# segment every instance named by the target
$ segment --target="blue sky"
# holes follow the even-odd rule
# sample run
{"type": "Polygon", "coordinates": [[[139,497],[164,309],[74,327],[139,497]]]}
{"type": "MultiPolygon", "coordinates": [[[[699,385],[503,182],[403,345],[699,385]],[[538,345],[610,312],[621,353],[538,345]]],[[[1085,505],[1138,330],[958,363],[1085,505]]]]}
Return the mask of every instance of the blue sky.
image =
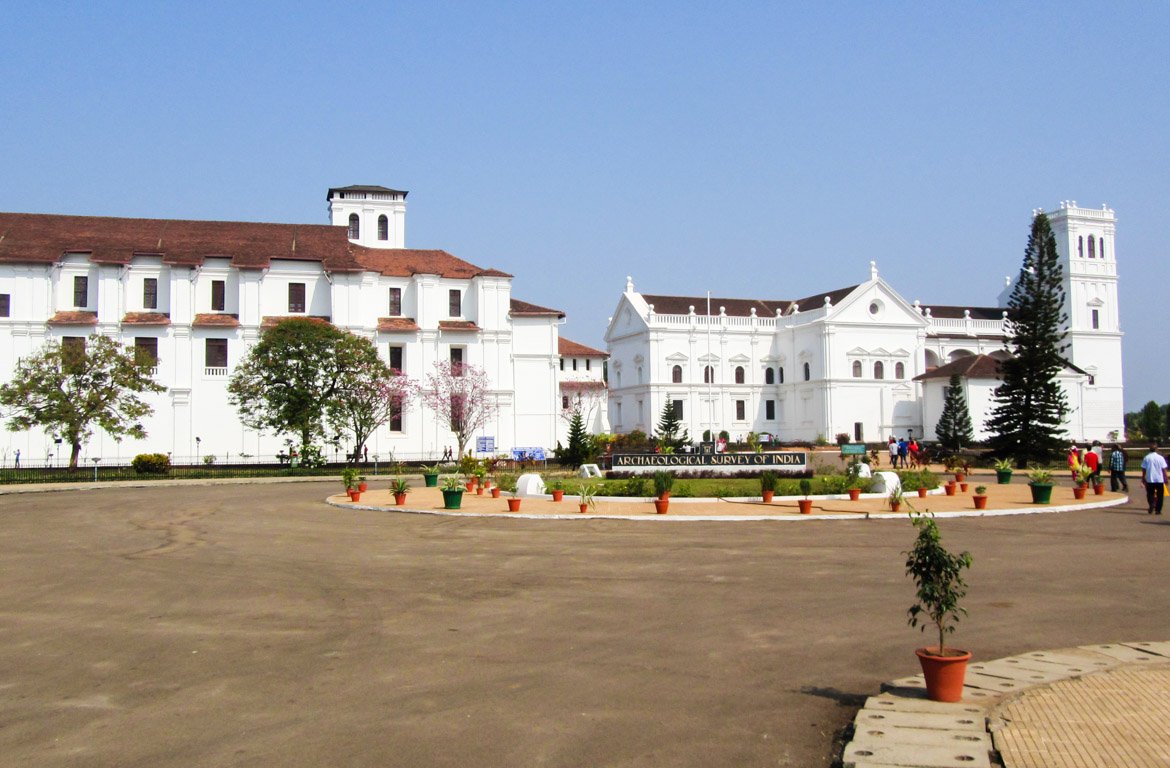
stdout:
{"type": "Polygon", "coordinates": [[[863,281],[871,259],[904,297],[930,304],[993,304],[1004,275],[1018,271],[1033,208],[1054,209],[1062,199],[1116,209],[1128,410],[1170,398],[1162,302],[1169,274],[1163,249],[1170,227],[1169,71],[1170,5],[1143,3],[704,3],[678,2],[25,3],[6,8],[0,34],[0,152],[4,156],[0,211],[325,223],[327,187],[359,183],[409,189],[407,245],[447,249],[463,259],[516,274],[514,296],[567,311],[566,337],[598,347],[628,273],[645,292],[793,298],[863,281]]]}

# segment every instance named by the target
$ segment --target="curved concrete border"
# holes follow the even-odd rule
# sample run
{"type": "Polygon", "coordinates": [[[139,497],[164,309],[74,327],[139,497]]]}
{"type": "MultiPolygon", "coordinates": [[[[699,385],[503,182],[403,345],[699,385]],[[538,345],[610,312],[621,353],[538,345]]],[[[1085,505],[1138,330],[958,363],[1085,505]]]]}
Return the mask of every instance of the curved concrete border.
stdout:
{"type": "MultiPolygon", "coordinates": [[[[438,509],[416,509],[407,507],[374,505],[336,501],[326,498],[325,503],[340,508],[376,511],[472,518],[544,520],[612,520],[666,522],[797,522],[814,520],[851,521],[874,519],[906,519],[908,513],[857,513],[853,515],[835,514],[784,515],[615,515],[570,513],[566,514],[541,514],[502,512],[479,512],[438,509]]],[[[1055,513],[1111,507],[1128,503],[1128,497],[1076,505],[1042,506],[1033,509],[969,510],[931,513],[937,518],[983,517],[1055,513]]],[[[640,500],[627,497],[605,497],[598,500],[627,502],[640,500]]],[[[705,502],[709,499],[685,499],[689,502],[705,502]]],[[[551,499],[551,495],[528,497],[551,499]]],[[[848,498],[838,496],[821,498],[848,498]]],[[[672,498],[670,502],[683,501],[672,498]]],[[[802,497],[786,497],[793,499],[802,497]]]]}
{"type": "Polygon", "coordinates": [[[883,683],[881,695],[870,697],[854,719],[852,740],[844,747],[841,763],[845,768],[871,768],[901,766],[920,768],[951,768],[970,766],[990,768],[1000,764],[994,747],[995,735],[1005,724],[997,715],[1001,708],[1031,689],[1074,678],[1154,662],[1170,662],[1170,642],[1130,642],[1034,652],[969,665],[963,701],[951,704],[928,701],[922,674],[883,683]]]}

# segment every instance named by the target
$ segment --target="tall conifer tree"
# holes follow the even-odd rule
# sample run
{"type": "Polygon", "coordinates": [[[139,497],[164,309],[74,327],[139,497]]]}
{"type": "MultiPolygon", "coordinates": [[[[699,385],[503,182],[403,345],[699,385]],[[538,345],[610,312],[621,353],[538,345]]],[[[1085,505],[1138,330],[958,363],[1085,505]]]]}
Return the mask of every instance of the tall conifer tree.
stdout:
{"type": "Polygon", "coordinates": [[[949,449],[959,451],[967,444],[973,443],[973,429],[966,399],[963,394],[961,377],[955,372],[950,378],[941,415],[935,429],[939,442],[949,449]]]}
{"type": "Polygon", "coordinates": [[[590,449],[589,440],[580,408],[575,408],[571,418],[568,435],[568,445],[561,457],[564,464],[571,466],[577,466],[588,460],[590,449]]]}
{"type": "Polygon", "coordinates": [[[1013,357],[1001,363],[1002,382],[994,392],[995,405],[986,424],[994,454],[1014,458],[1021,468],[1031,461],[1047,461],[1058,455],[1064,446],[1063,422],[1067,409],[1067,398],[1056,377],[1066,364],[1064,297],[1061,266],[1049,219],[1042,211],[1035,216],[1020,273],[1008,303],[1010,330],[1007,346],[1013,357]]]}
{"type": "Polygon", "coordinates": [[[690,441],[688,430],[682,425],[674,410],[672,401],[666,400],[657,429],[657,435],[660,446],[665,449],[669,448],[673,450],[679,449],[690,441]]]}

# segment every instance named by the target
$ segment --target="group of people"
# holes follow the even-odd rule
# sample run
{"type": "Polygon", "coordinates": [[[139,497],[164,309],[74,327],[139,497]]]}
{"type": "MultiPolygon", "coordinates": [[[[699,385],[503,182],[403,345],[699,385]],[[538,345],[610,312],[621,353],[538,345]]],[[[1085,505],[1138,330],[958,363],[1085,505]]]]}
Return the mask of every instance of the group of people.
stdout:
{"type": "MultiPolygon", "coordinates": [[[[1068,454],[1068,465],[1074,484],[1081,480],[1082,470],[1086,468],[1089,482],[1096,485],[1101,483],[1101,473],[1106,464],[1104,457],[1104,449],[1100,441],[1095,440],[1082,449],[1075,444],[1071,445],[1068,454]]],[[[1125,474],[1125,469],[1128,459],[1126,452],[1118,443],[1111,444],[1108,463],[1111,491],[1115,492],[1119,490],[1128,492],[1128,486],[1125,474]]]]}
{"type": "Polygon", "coordinates": [[[912,437],[900,439],[892,436],[889,438],[888,451],[891,468],[917,468],[920,464],[926,464],[917,440],[912,437]]]}

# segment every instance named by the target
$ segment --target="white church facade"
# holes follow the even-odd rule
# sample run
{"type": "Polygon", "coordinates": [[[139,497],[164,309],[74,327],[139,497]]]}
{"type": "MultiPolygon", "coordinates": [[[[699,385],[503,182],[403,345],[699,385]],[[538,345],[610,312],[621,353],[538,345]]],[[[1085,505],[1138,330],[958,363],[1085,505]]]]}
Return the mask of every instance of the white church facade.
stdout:
{"type": "MultiPolygon", "coordinates": [[[[154,412],[146,421],[147,439],[117,441],[98,430],[83,450],[83,457],[123,462],[142,452],[172,453],[176,460],[210,455],[231,462],[283,453],[287,436],[245,429],[228,400],[227,385],[233,369],[266,328],[284,317],[316,317],[371,340],[388,363],[420,383],[439,361],[457,361],[486,370],[497,413],[477,438],[489,438],[493,453],[532,448],[552,449],[563,435],[560,337],[565,313],[512,298],[512,275],[471,264],[443,251],[405,248],[406,192],[377,186],[349,186],[328,190],[331,225],[164,220],[0,213],[0,381],[9,380],[18,359],[36,352],[49,340],[70,344],[97,333],[148,351],[157,361],[155,377],[167,390],[147,398],[154,412]]],[[[455,445],[451,431],[416,402],[399,422],[376,431],[366,446],[371,457],[431,460],[455,445]]],[[[28,462],[69,450],[44,431],[0,432],[0,456],[11,458],[18,448],[28,462]]],[[[325,455],[333,459],[338,450],[328,445],[325,455]]]]}
{"type": "MultiPolygon", "coordinates": [[[[996,306],[934,306],[908,301],[881,278],[873,261],[866,280],[858,284],[793,300],[708,298],[704,296],[671,296],[638,292],[629,277],[607,329],[610,422],[615,433],[639,430],[652,434],[667,403],[694,437],[726,430],[735,440],[757,431],[784,441],[832,440],[843,433],[852,441],[882,441],[893,435],[933,438],[948,377],[950,363],[960,372],[978,440],[987,437],[983,425],[991,405],[991,392],[998,383],[994,363],[963,367],[978,355],[993,361],[1007,356],[1009,278],[996,306]]],[[[1108,208],[1086,209],[1066,201],[1049,214],[1064,270],[1068,368],[1059,376],[1070,402],[1065,431],[1072,440],[1111,439],[1124,433],[1124,417],[1114,212],[1108,208]]]]}

